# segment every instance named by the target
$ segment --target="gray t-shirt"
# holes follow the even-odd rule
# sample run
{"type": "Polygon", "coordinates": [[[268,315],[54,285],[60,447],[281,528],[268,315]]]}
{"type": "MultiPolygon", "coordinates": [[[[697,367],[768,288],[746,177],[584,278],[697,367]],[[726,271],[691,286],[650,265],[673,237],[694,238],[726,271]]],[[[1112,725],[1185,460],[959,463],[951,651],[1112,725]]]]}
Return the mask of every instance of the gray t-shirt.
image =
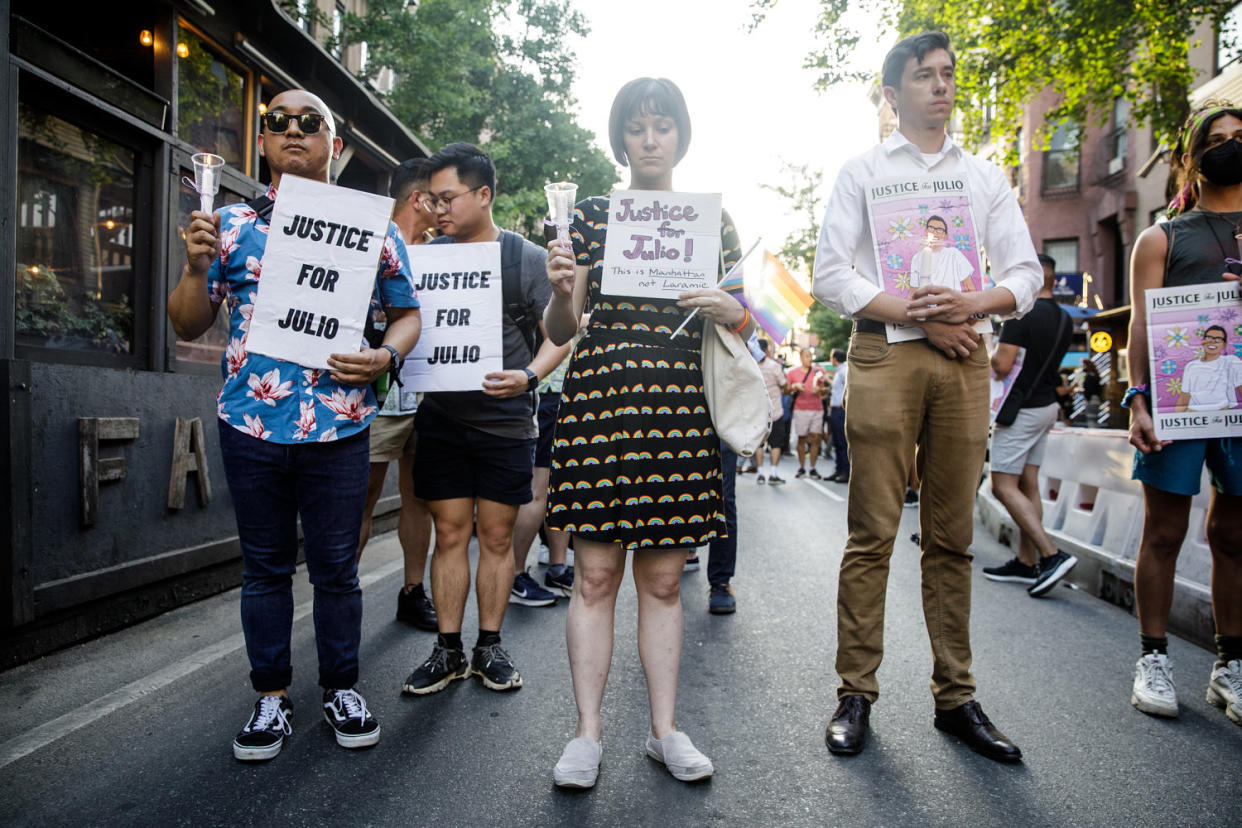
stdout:
{"type": "MultiPolygon", "coordinates": [[[[534,439],[539,435],[535,416],[538,395],[532,392],[505,399],[489,397],[481,391],[426,393],[419,410],[432,412],[437,415],[497,436],[518,439],[534,439]]],[[[551,286],[546,274],[546,251],[525,239],[521,239],[520,288],[519,293],[524,313],[539,321],[551,297],[551,286]]],[[[515,324],[506,307],[503,317],[504,368],[520,370],[528,367],[534,358],[521,329],[515,324]]],[[[503,238],[509,231],[502,231],[502,277],[508,263],[504,256],[505,246],[503,238]]],[[[453,237],[443,235],[429,244],[455,243],[453,237]]]]}

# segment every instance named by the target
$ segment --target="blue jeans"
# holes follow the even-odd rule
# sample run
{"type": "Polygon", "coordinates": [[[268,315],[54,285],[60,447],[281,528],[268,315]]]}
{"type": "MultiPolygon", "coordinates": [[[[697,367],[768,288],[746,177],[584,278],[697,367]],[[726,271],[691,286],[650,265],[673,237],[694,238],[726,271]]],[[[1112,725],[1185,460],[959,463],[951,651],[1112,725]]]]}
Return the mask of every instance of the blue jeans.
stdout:
{"type": "Polygon", "coordinates": [[[219,420],[221,452],[236,515],[243,558],[241,620],[251,667],[251,682],[256,691],[267,692],[289,687],[292,676],[290,645],[294,609],[291,583],[298,552],[297,518],[301,515],[308,576],[314,588],[313,616],[319,665],[319,684],[326,689],[350,689],[357,681],[363,600],[357,575],[356,555],[369,473],[369,430],[350,438],[326,443],[282,444],[258,440],[219,420]]]}
{"type": "Polygon", "coordinates": [[[835,475],[847,477],[850,475],[850,465],[848,453],[848,446],[845,427],[845,412],[843,407],[830,408],[829,418],[835,463],[835,475]]]}
{"type": "Polygon", "coordinates": [[[735,491],[736,473],[738,455],[722,440],[720,445],[723,497],[727,537],[722,538],[718,536],[710,542],[707,568],[709,584],[713,586],[721,586],[728,585],[735,572],[737,541],[737,515],[735,491]]]}

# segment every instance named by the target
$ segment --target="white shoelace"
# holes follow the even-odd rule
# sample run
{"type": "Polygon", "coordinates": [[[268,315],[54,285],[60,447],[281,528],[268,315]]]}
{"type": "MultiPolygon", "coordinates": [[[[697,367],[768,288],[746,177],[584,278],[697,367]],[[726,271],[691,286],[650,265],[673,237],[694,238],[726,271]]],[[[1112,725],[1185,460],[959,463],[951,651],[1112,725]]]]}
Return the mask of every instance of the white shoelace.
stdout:
{"type": "Polygon", "coordinates": [[[1162,695],[1175,693],[1171,665],[1167,659],[1143,659],[1141,663],[1142,680],[1145,686],[1153,692],[1162,695]]]}
{"type": "Polygon", "coordinates": [[[274,723],[278,725],[277,729],[287,734],[291,734],[291,726],[283,709],[281,696],[264,696],[260,701],[259,710],[252,723],[245,728],[247,732],[253,732],[271,730],[274,723]]]}
{"type": "Polygon", "coordinates": [[[1223,675],[1234,694],[1237,699],[1242,700],[1242,660],[1234,660],[1227,662],[1223,675]]]}
{"type": "Polygon", "coordinates": [[[365,721],[367,714],[367,710],[365,701],[355,690],[338,690],[336,693],[336,698],[344,709],[347,719],[351,719],[356,718],[365,721]]]}

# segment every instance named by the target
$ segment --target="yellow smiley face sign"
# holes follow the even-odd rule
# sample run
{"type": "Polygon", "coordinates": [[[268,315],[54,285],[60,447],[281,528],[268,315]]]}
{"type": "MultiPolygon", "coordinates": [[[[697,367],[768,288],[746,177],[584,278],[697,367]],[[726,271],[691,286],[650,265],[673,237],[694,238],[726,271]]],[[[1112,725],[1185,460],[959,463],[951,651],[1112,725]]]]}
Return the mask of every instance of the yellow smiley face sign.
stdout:
{"type": "Polygon", "coordinates": [[[1096,353],[1104,353],[1109,351],[1112,346],[1112,338],[1110,334],[1104,331],[1097,331],[1091,335],[1089,343],[1092,351],[1096,353]]]}

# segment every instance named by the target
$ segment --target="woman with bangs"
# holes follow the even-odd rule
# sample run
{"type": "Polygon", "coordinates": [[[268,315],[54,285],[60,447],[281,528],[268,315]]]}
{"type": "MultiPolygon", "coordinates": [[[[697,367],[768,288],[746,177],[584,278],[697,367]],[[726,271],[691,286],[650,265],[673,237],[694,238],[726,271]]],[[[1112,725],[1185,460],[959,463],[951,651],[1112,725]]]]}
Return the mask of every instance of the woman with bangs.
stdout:
{"type": "MultiPolygon", "coordinates": [[[[729,293],[716,289],[686,291],[677,301],[607,295],[601,289],[610,198],[598,195],[577,203],[571,234],[573,251],[549,242],[548,272],[554,295],[545,313],[545,326],[552,341],[563,344],[574,335],[581,313],[590,312],[590,325],[577,346],[563,389],[550,474],[548,526],[574,534],[576,580],[567,618],[567,643],[578,715],[577,730],[554,769],[554,781],[561,787],[590,788],[596,783],[601,755],[601,704],[612,657],[614,614],[627,552],[633,555],[632,569],[638,600],[638,650],[647,682],[651,716],[645,751],[681,781],[704,779],[714,773],[712,764],[674,722],[683,627],[680,582],[687,551],[726,535],[720,446],[706,408],[699,357],[703,323],[719,322],[745,337],[751,333],[750,315],[729,293]],[[695,308],[699,312],[675,339],[669,336],[695,308]]],[[[614,99],[609,122],[610,143],[617,161],[630,169],[629,190],[672,192],[672,172],[688,148],[692,128],[682,92],[668,79],[639,78],[626,84],[614,99]]],[[[737,234],[727,214],[722,214],[721,239],[724,264],[730,267],[740,256],[737,234]]]]}
{"type": "MultiPolygon", "coordinates": [[[[1151,289],[1238,280],[1242,269],[1238,244],[1242,239],[1242,109],[1223,102],[1207,102],[1189,117],[1170,162],[1180,169],[1180,191],[1168,208],[1170,220],[1145,230],[1136,242],[1131,263],[1132,306],[1128,345],[1131,385],[1122,404],[1131,409],[1130,441],[1136,448],[1133,477],[1142,483],[1145,515],[1135,571],[1134,587],[1142,651],[1135,668],[1131,704],[1152,716],[1176,717],[1179,709],[1168,651],[1167,626],[1173,597],[1177,558],[1187,532],[1192,499],[1198,494],[1205,464],[1213,486],[1207,517],[1206,533],[1212,560],[1211,593],[1217,655],[1206,690],[1207,702],[1224,709],[1230,721],[1242,726],[1242,466],[1238,441],[1230,438],[1157,440],[1154,431],[1148,373],[1145,291],[1151,289]]],[[[1215,325],[1204,330],[1204,360],[1216,359],[1225,344],[1225,329],[1215,325]]],[[[1220,388],[1216,408],[1227,402],[1226,389],[1220,388]]],[[[1179,396],[1179,411],[1191,401],[1189,393],[1179,396]]]]}

